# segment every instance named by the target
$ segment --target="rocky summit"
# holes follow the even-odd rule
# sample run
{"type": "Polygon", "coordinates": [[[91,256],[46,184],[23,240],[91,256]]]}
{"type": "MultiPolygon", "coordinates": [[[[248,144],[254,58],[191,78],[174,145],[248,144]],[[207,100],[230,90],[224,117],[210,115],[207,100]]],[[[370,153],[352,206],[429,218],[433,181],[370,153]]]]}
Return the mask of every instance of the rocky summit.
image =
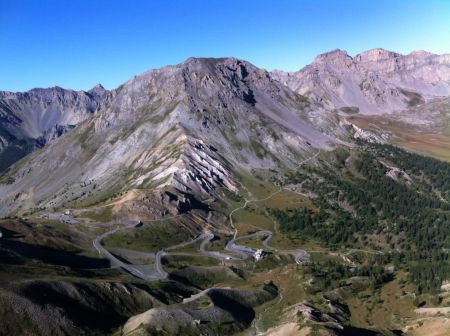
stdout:
{"type": "Polygon", "coordinates": [[[355,107],[363,114],[380,114],[397,112],[405,109],[409,106],[422,102],[426,99],[448,96],[450,92],[449,82],[450,78],[450,55],[437,55],[423,51],[417,51],[404,55],[382,49],[372,49],[351,57],[343,50],[334,50],[317,56],[313,63],[296,72],[290,73],[279,71],[273,71],[272,76],[298,93],[320,102],[331,108],[342,109],[355,107]]]}

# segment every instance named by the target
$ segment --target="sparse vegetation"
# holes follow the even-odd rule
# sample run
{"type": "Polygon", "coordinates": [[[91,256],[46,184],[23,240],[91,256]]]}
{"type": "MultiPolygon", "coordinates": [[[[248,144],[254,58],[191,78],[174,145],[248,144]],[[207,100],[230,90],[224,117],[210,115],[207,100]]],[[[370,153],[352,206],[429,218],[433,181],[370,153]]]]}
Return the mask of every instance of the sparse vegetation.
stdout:
{"type": "Polygon", "coordinates": [[[188,240],[192,238],[189,232],[184,226],[177,225],[175,221],[166,221],[162,222],[154,222],[146,224],[136,229],[130,230],[123,230],[109,236],[103,242],[105,246],[123,248],[146,252],[156,252],[163,248],[177,244],[188,240]]]}
{"type": "Polygon", "coordinates": [[[352,161],[351,166],[345,166],[322,169],[314,169],[289,176],[289,182],[294,183],[304,181],[303,186],[320,195],[313,201],[320,211],[314,213],[307,209],[272,210],[271,214],[275,217],[284,232],[298,231],[305,235],[318,239],[331,246],[346,245],[366,249],[380,249],[389,253],[385,261],[395,261],[409,270],[411,281],[416,285],[419,292],[437,292],[443,279],[450,276],[448,269],[448,255],[450,228],[450,207],[448,199],[450,164],[409,153],[391,146],[367,145],[352,161]],[[357,238],[368,234],[382,236],[384,243],[369,245],[365,245],[357,238]],[[389,170],[388,165],[396,166],[410,178],[395,178],[387,176],[389,170]]]}
{"type": "Polygon", "coordinates": [[[409,107],[413,107],[420,104],[424,102],[423,96],[419,94],[419,93],[402,89],[401,92],[408,100],[408,105],[409,107]]]}

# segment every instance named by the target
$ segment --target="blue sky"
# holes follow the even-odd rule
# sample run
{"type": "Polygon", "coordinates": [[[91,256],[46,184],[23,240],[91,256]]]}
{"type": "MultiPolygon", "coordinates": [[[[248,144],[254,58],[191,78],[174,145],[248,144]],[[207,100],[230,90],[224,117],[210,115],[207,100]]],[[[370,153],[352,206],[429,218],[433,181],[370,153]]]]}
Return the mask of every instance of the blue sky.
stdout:
{"type": "Polygon", "coordinates": [[[336,48],[345,49],[352,55],[371,48],[379,47],[404,53],[420,49],[438,53],[450,53],[450,0],[359,0],[291,0],[204,0],[200,1],[150,0],[0,0],[0,90],[23,91],[35,87],[60,86],[75,89],[88,89],[100,82],[108,89],[116,87],[134,75],[148,69],[179,63],[191,56],[232,56],[248,60],[257,66],[269,69],[297,70],[311,62],[317,54],[336,48]]]}

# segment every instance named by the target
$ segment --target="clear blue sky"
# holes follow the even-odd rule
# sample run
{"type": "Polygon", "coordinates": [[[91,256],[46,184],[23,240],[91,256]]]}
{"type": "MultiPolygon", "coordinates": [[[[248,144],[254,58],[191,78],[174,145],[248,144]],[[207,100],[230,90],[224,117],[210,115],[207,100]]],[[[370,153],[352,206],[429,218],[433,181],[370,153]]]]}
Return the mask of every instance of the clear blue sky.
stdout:
{"type": "Polygon", "coordinates": [[[297,70],[313,60],[316,54],[337,48],[345,49],[352,55],[371,48],[379,47],[404,53],[419,49],[423,49],[438,53],[450,53],[450,0],[328,0],[271,0],[208,0],[198,1],[152,0],[0,0],[0,90],[23,91],[35,87],[59,86],[76,89],[88,89],[100,82],[107,88],[114,88],[134,75],[148,69],[179,63],[191,56],[233,56],[247,60],[260,67],[270,69],[297,70]]]}

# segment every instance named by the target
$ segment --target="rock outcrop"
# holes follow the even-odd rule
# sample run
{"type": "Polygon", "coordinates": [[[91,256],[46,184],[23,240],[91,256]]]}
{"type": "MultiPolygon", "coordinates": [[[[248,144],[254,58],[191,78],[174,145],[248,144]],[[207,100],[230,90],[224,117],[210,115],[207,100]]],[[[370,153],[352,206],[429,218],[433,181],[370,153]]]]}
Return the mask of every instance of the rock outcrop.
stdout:
{"type": "Polygon", "coordinates": [[[110,92],[104,89],[100,84],[89,91],[77,91],[63,89],[59,87],[44,89],[34,89],[24,93],[0,92],[0,161],[4,161],[0,167],[0,171],[35,149],[40,148],[48,142],[60,136],[81,122],[87,119],[94,113],[102,108],[107,102],[110,97],[110,92]]]}
{"type": "Polygon", "coordinates": [[[413,52],[407,55],[403,55],[382,49],[372,49],[352,57],[342,50],[336,50],[322,54],[316,57],[313,63],[296,72],[290,73],[279,71],[273,71],[271,75],[298,93],[320,102],[331,108],[345,108],[358,107],[361,113],[368,114],[390,113],[403,110],[427,99],[450,95],[450,55],[437,55],[422,51],[413,52]]]}
{"type": "Polygon", "coordinates": [[[78,124],[76,128],[51,143],[37,155],[31,155],[7,175],[12,183],[0,186],[0,215],[15,209],[75,206],[93,195],[97,199],[104,199],[132,188],[148,189],[174,187],[181,192],[193,194],[201,198],[218,197],[221,189],[237,192],[235,173],[255,168],[295,167],[298,161],[317,152],[317,148],[327,148],[338,142],[335,133],[344,134],[344,129],[331,117],[327,120],[327,112],[318,104],[312,104],[306,99],[270,77],[269,73],[247,62],[232,58],[218,59],[200,59],[192,58],[181,64],[150,71],[134,77],[111,93],[111,99],[90,118],[78,124]],[[314,122],[316,114],[323,110],[321,123],[314,122]]]}

